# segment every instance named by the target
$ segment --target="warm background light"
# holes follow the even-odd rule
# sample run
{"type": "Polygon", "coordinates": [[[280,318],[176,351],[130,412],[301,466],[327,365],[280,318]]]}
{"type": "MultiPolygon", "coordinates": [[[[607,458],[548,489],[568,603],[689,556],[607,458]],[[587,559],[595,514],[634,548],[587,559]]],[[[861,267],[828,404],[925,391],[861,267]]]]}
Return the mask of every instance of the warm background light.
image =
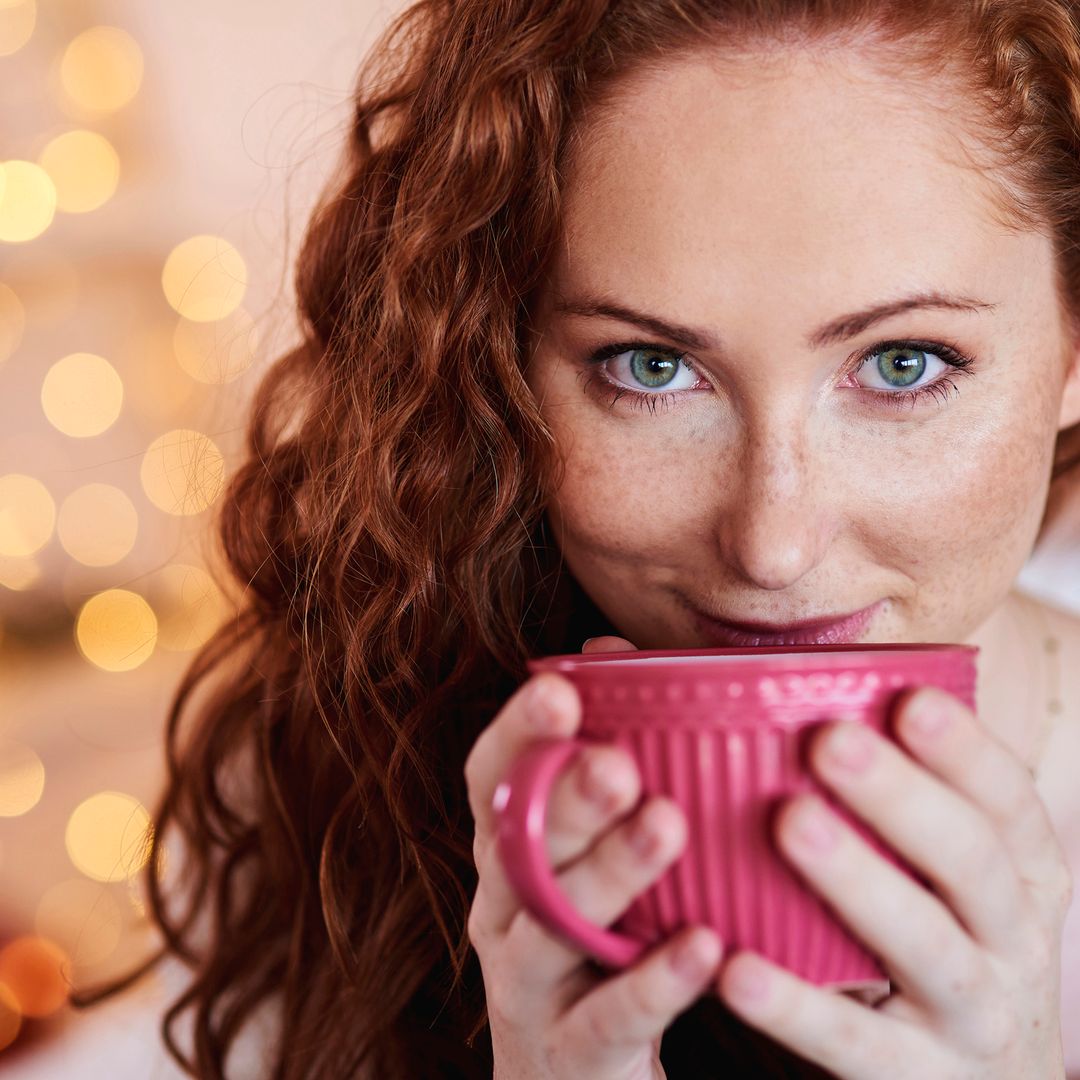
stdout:
{"type": "Polygon", "coordinates": [[[0,242],[21,243],[37,238],[49,227],[53,220],[56,208],[56,190],[47,172],[37,164],[24,160],[12,159],[0,163],[4,175],[0,192],[0,242]]]}
{"type": "Polygon", "coordinates": [[[42,578],[41,566],[33,556],[25,557],[13,557],[0,555],[0,586],[15,592],[23,591],[30,588],[42,578]]]}
{"type": "Polygon", "coordinates": [[[0,982],[0,1052],[12,1043],[18,1035],[22,1024],[22,1018],[18,1003],[13,991],[4,983],[0,982]]]}
{"type": "Polygon", "coordinates": [[[123,384],[115,368],[105,358],[89,353],[74,353],[52,364],[43,381],[40,400],[47,419],[61,432],[72,437],[92,437],[106,431],[119,417],[123,399],[123,384]]]}
{"type": "Polygon", "coordinates": [[[155,601],[154,607],[159,616],[158,643],[161,647],[178,652],[193,650],[207,641],[222,623],[227,611],[227,606],[221,593],[209,574],[198,566],[173,563],[157,572],[148,583],[148,588],[155,601]]]}
{"type": "Polygon", "coordinates": [[[0,556],[23,558],[33,554],[46,544],[52,535],[56,516],[55,504],[46,487],[38,480],[24,474],[11,473],[0,477],[0,556]]]}
{"type": "Polygon", "coordinates": [[[55,943],[38,936],[25,935],[16,938],[0,950],[0,983],[5,984],[12,991],[19,1010],[24,1017],[41,1018],[56,1012],[66,1001],[69,989],[70,963],[64,951],[55,943]]]}
{"type": "Polygon", "coordinates": [[[253,318],[241,306],[223,320],[208,322],[196,322],[182,318],[177,323],[173,337],[173,347],[177,361],[185,372],[198,381],[207,384],[221,384],[229,382],[241,375],[252,363],[258,347],[258,334],[253,318]]]}
{"type": "Polygon", "coordinates": [[[14,817],[23,815],[35,807],[40,800],[45,784],[45,769],[37,753],[28,746],[9,740],[0,740],[0,817],[14,817]]]}
{"type": "Polygon", "coordinates": [[[167,257],[162,274],[162,285],[167,301],[176,312],[189,320],[202,322],[223,319],[237,308],[243,298],[247,282],[247,268],[242,256],[228,241],[214,235],[197,235],[178,244],[167,257]]]}
{"type": "Polygon", "coordinates": [[[119,944],[123,920],[120,906],[107,885],[82,878],[73,878],[59,882],[46,891],[38,905],[35,917],[35,928],[40,935],[54,941],[66,951],[74,965],[94,965],[108,958],[119,944]]]}
{"type": "Polygon", "coordinates": [[[130,360],[125,372],[125,388],[132,412],[156,431],[166,430],[179,422],[190,422],[199,401],[200,385],[178,366],[173,349],[175,315],[169,310],[171,318],[158,320],[131,330],[123,350],[130,360]]]}
{"type": "Polygon", "coordinates": [[[36,0],[0,0],[0,57],[11,55],[19,50],[31,38],[36,22],[36,0]]]}
{"type": "Polygon", "coordinates": [[[116,882],[128,879],[138,873],[147,860],[153,832],[150,816],[138,800],[121,792],[107,791],[91,796],[78,805],[69,818],[65,834],[65,843],[70,859],[77,869],[96,882],[116,882]]]}
{"type": "MultiPolygon", "coordinates": [[[[49,251],[39,244],[29,244],[19,248],[19,271],[17,288],[14,275],[8,275],[9,284],[15,289],[26,310],[28,319],[32,315],[37,324],[59,324],[77,313],[85,302],[83,290],[84,284],[80,270],[73,259],[49,251]]],[[[66,350],[58,349],[58,354],[66,350]]]]}
{"type": "Polygon", "coordinates": [[[132,36],[119,27],[97,26],[80,33],[68,46],[63,55],[60,68],[61,83],[71,101],[83,109],[93,112],[111,112],[127,104],[138,92],[143,76],[143,56],[141,48],[132,36]]]}
{"type": "Polygon", "coordinates": [[[130,498],[120,489],[112,485],[100,483],[89,483],[77,489],[65,498],[60,507],[56,527],[58,537],[65,551],[78,562],[87,566],[105,566],[117,563],[133,549],[138,531],[138,514],[130,498]]]}
{"type": "Polygon", "coordinates": [[[47,172],[55,187],[57,209],[70,213],[85,213],[95,210],[109,200],[116,191],[120,174],[119,156],[109,141],[101,134],[86,130],[73,130],[57,136],[46,145],[37,162],[47,172]]]}
{"type": "Polygon", "coordinates": [[[0,282],[0,364],[13,354],[21,342],[25,326],[25,308],[16,293],[6,285],[0,282]]]}
{"type": "Polygon", "coordinates": [[[116,588],[107,590],[91,598],[79,610],[76,620],[75,633],[78,647],[87,660],[106,671],[118,672],[132,670],[146,661],[154,651],[157,631],[157,620],[151,607],[143,597],[128,590],[116,588]]]}
{"type": "Polygon", "coordinates": [[[191,515],[199,513],[211,505],[218,497],[224,484],[224,461],[222,453],[209,437],[191,429],[175,429],[155,439],[144,454],[140,470],[140,478],[147,497],[162,510],[173,515],[191,515]]]}

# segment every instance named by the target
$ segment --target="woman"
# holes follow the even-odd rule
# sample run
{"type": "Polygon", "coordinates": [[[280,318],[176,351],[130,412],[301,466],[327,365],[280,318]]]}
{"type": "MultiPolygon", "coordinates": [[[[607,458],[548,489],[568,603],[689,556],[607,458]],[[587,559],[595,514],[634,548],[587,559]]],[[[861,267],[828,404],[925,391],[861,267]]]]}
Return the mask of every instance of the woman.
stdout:
{"type": "MultiPolygon", "coordinates": [[[[147,877],[167,951],[190,962],[194,980],[165,1023],[193,1011],[192,1072],[217,1077],[242,1025],[267,1002],[279,1018],[274,1077],[614,1076],[1061,1077],[1080,1068],[1080,1029],[1061,1022],[1062,933],[1080,851],[1062,842],[1080,807],[1040,801],[1080,710],[1080,623],[1011,591],[1076,455],[1080,420],[1080,35],[1071,3],[760,0],[425,1],[399,16],[362,80],[346,171],[314,218],[298,269],[308,340],[268,375],[251,420],[251,459],[233,480],[220,518],[224,553],[243,592],[242,613],[201,655],[175,700],[169,735],[170,777],[154,844],[176,825],[186,850],[184,908],[147,877]],[[916,693],[898,710],[902,746],[878,742],[870,769],[837,789],[942,887],[889,896],[881,862],[846,844],[814,881],[889,960],[901,990],[876,1006],[817,990],[776,970],[758,1006],[734,992],[755,958],[723,955],[723,943],[689,927],[623,974],[608,976],[534,925],[509,892],[491,842],[490,794],[513,754],[542,733],[526,694],[545,686],[554,709],[547,732],[570,735],[579,714],[571,686],[556,676],[526,680],[527,657],[592,647],[686,648],[742,639],[709,617],[774,627],[866,609],[869,621],[845,640],[966,641],[981,645],[979,721],[951,698],[928,712],[953,720],[945,737],[919,742],[907,724],[934,701],[916,693]],[[1043,620],[1060,643],[1062,712],[1047,712],[1042,667],[1043,620]],[[186,699],[220,667],[212,696],[182,725],[186,699]],[[868,903],[888,914],[868,926],[868,903]]],[[[577,795],[578,771],[559,781],[548,837],[567,889],[608,922],[679,853],[683,822],[658,799],[651,857],[622,846],[643,815],[628,760],[596,753],[599,804],[577,795]]],[[[780,840],[800,864],[788,815],[780,840]]]]}

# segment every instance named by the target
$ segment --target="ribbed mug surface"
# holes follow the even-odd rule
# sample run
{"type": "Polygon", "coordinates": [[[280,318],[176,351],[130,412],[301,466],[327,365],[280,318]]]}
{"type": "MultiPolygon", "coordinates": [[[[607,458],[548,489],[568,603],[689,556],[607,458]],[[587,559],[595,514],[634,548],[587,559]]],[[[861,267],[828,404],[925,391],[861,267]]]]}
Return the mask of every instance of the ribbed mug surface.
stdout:
{"type": "MultiPolygon", "coordinates": [[[[838,989],[888,988],[887,974],[871,951],[857,939],[775,848],[770,821],[779,804],[798,792],[814,789],[875,851],[926,886],[930,884],[814,779],[806,762],[806,746],[815,727],[840,718],[867,724],[889,738],[890,704],[905,687],[930,684],[943,688],[974,709],[977,647],[947,644],[876,643],[865,645],[644,651],[546,657],[528,662],[530,673],[554,669],[576,685],[584,708],[578,743],[603,742],[622,746],[639,765],[643,795],[664,794],[677,802],[689,820],[686,850],[657,883],[639,896],[611,930],[646,947],[690,923],[708,923],[719,933],[727,953],[750,948],[815,984],[838,989]]],[[[510,864],[520,861],[522,834],[500,821],[501,852],[519,892],[530,889],[528,874],[510,864]]],[[[510,795],[507,786],[497,801],[503,810],[510,795]]],[[[550,906],[534,898],[540,919],[550,906]]]]}

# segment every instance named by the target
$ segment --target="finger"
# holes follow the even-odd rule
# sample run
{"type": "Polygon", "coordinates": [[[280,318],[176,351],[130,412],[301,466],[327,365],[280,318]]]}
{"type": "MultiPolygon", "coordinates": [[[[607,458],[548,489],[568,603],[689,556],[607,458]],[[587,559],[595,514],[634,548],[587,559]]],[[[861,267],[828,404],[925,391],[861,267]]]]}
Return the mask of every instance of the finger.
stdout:
{"type": "MultiPolygon", "coordinates": [[[[633,900],[662,876],[685,848],[687,830],[686,819],[675,802],[663,796],[653,796],[630,817],[602,836],[588,853],[557,875],[560,888],[570,904],[586,919],[601,927],[608,927],[627,910],[633,900]]],[[[506,930],[503,946],[507,953],[517,959],[523,981],[543,993],[578,967],[587,953],[551,934],[524,909],[514,914],[506,930]],[[553,948],[552,936],[561,943],[553,948]]]]}
{"type": "Polygon", "coordinates": [[[924,766],[942,778],[987,815],[1000,836],[1021,880],[1046,896],[1051,904],[1068,906],[1071,890],[1069,867],[1055,829],[1030,771],[1008,746],[1003,743],[957,698],[935,687],[924,687],[906,695],[893,713],[899,737],[924,766]],[[920,717],[941,720],[941,726],[934,732],[921,732],[916,722],[920,717]]]}
{"type": "MultiPolygon", "coordinates": [[[[596,841],[598,835],[611,828],[640,798],[640,781],[636,768],[628,754],[616,747],[596,746],[585,749],[576,759],[599,764],[602,776],[615,778],[597,802],[576,789],[580,784],[594,782],[584,778],[576,767],[568,769],[556,783],[562,786],[562,797],[555,791],[549,804],[549,819],[544,827],[549,861],[556,872],[584,854],[596,841]]],[[[509,879],[494,837],[475,843],[474,856],[479,873],[478,886],[473,901],[474,931],[489,938],[499,938],[523,906],[509,879]]],[[[575,962],[580,962],[581,953],[577,952],[575,962]]]]}
{"type": "Polygon", "coordinates": [[[504,705],[496,717],[480,734],[466,759],[464,770],[470,808],[475,822],[477,846],[484,847],[494,833],[494,815],[492,801],[495,789],[515,760],[529,744],[541,738],[568,737],[576,732],[581,720],[581,703],[576,689],[569,680],[555,672],[542,672],[525,682],[504,705]]]}
{"type": "Polygon", "coordinates": [[[607,652],[636,650],[636,646],[626,639],[615,636],[608,635],[587,639],[582,648],[582,653],[601,652],[607,652]]]}
{"type": "Polygon", "coordinates": [[[564,1015],[565,1039],[576,1068],[575,1075],[610,1075],[629,1066],[641,1053],[642,1046],[661,1037],[665,1028],[698,998],[713,977],[721,958],[721,943],[715,932],[706,927],[690,927],[656,948],[626,971],[610,978],[582,998],[564,1015]]]}
{"type": "MultiPolygon", "coordinates": [[[[863,724],[839,721],[815,733],[809,755],[813,769],[830,789],[910,864],[928,878],[976,941],[1003,956],[1021,956],[1032,944],[1030,932],[1038,928],[1034,904],[1016,873],[1016,868],[989,813],[953,786],[968,765],[953,760],[944,777],[929,771],[896,744],[863,724]],[[846,745],[857,754],[846,764],[841,756],[846,745]]],[[[938,929],[944,932],[943,920],[938,918],[938,929]]]]}
{"type": "Polygon", "coordinates": [[[747,1024],[763,1032],[801,1056],[846,1080],[881,1080],[884,1062],[900,1069],[900,1062],[918,1062],[918,1076],[945,1076],[950,1063],[940,1060],[940,1051],[918,1025],[890,1016],[890,1001],[881,1009],[870,1009],[846,996],[811,984],[754,952],[743,951],[731,957],[721,971],[716,984],[718,993],[727,1006],[747,1024]]]}
{"type": "Polygon", "coordinates": [[[942,901],[881,856],[815,796],[801,796],[783,805],[776,824],[781,849],[814,891],[822,896],[839,917],[883,962],[893,982],[932,1014],[954,1014],[961,1000],[967,1010],[978,1007],[980,994],[991,987],[986,954],[968,935],[942,901]]]}
{"type": "Polygon", "coordinates": [[[564,770],[553,786],[548,806],[545,834],[549,862],[556,869],[585,853],[597,836],[636,803],[640,794],[640,776],[635,763],[627,751],[615,745],[591,745],[580,751],[570,768],[564,770]]]}

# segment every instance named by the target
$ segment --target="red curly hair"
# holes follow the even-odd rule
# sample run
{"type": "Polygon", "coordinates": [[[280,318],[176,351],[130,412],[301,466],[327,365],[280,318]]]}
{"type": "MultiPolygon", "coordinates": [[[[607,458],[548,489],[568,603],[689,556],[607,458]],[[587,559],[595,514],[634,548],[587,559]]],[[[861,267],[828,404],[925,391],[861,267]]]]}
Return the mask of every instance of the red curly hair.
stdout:
{"type": "MultiPolygon", "coordinates": [[[[83,1005],[118,991],[168,953],[190,966],[191,983],[162,1019],[165,1045],[192,1075],[218,1079],[240,1029],[264,1001],[280,1004],[273,1078],[492,1076],[482,974],[465,929],[476,879],[463,765],[473,741],[523,679],[529,656],[578,651],[585,636],[616,632],[564,570],[544,527],[544,502],[560,481],[555,442],[522,377],[532,334],[528,315],[560,234],[560,176],[589,110],[599,107],[623,71],[666,62],[679,51],[843,42],[877,50],[902,42],[904,67],[922,64],[975,102],[1000,168],[1003,214],[1017,228],[1047,227],[1057,239],[1061,307],[1074,319],[1080,308],[1080,36],[1076,4],[1061,0],[422,0],[396,16],[361,69],[347,156],[309,224],[296,275],[305,342],[278,360],[258,390],[247,434],[247,455],[219,505],[214,537],[239,611],[193,659],[170,710],[167,737],[168,783],[157,812],[151,868],[172,829],[182,842],[183,870],[169,894],[150,868],[145,883],[164,949],[123,980],[75,999],[83,1005]],[[192,1010],[194,1046],[185,1054],[171,1029],[192,1010]]],[[[704,998],[665,1033],[665,1063],[674,1075],[690,1075],[695,1053],[755,1077],[827,1075],[727,1017],[717,999],[704,998]]],[[[1049,511],[1066,469],[1080,461],[1080,429],[1060,435],[1049,511]]]]}

